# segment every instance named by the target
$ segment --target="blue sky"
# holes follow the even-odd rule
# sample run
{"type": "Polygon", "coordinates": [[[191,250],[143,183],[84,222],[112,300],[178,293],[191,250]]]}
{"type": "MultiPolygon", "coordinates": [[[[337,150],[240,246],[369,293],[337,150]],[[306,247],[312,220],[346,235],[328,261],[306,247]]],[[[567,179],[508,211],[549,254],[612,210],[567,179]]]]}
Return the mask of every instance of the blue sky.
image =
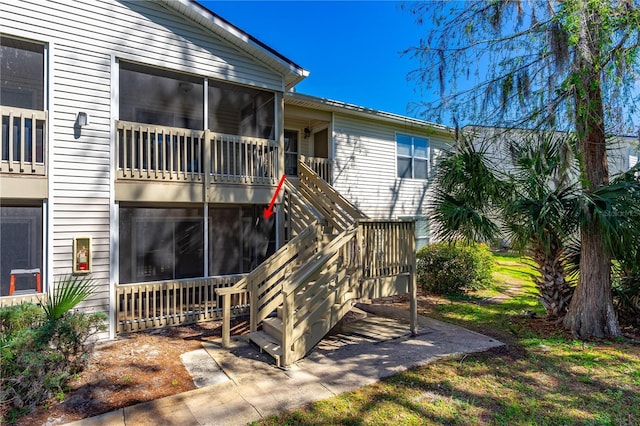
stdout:
{"type": "Polygon", "coordinates": [[[393,113],[417,116],[406,108],[412,102],[418,102],[422,99],[418,85],[413,81],[407,81],[407,74],[418,66],[418,62],[400,53],[406,48],[417,45],[424,28],[420,28],[408,12],[401,10],[399,2],[377,1],[201,1],[202,4],[244,31],[257,38],[309,71],[310,75],[296,87],[298,92],[346,102],[393,113]]]}

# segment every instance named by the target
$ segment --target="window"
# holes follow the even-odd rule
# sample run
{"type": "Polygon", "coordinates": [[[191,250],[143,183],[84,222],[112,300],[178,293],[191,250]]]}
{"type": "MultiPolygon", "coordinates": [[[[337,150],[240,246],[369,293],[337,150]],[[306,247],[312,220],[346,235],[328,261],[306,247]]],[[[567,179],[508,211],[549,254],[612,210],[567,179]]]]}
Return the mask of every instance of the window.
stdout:
{"type": "Polygon", "coordinates": [[[285,174],[288,176],[298,176],[298,131],[286,130],[285,128],[284,133],[285,157],[285,174]]]}
{"type": "Polygon", "coordinates": [[[415,230],[416,250],[419,250],[430,242],[429,234],[430,234],[429,222],[427,218],[422,216],[416,217],[399,217],[399,219],[414,220],[415,224],[415,230]]]}
{"type": "Polygon", "coordinates": [[[160,208],[120,207],[120,242],[120,283],[144,282],[199,277],[204,276],[204,221],[202,208],[160,208]]]}
{"type": "Polygon", "coordinates": [[[44,49],[43,45],[1,36],[0,41],[0,75],[1,79],[0,92],[0,103],[5,106],[35,110],[44,110],[44,49]]]}
{"type": "MultiPolygon", "coordinates": [[[[9,38],[2,36],[0,40],[0,105],[41,111],[45,109],[44,89],[44,45],[9,38]]],[[[44,146],[45,120],[39,119],[25,118],[23,122],[18,113],[11,121],[8,114],[2,116],[1,124],[0,161],[18,161],[22,158],[27,162],[44,163],[44,146]],[[14,137],[10,142],[9,138],[9,130],[14,137]],[[33,142],[35,126],[35,153],[33,142]],[[10,159],[10,151],[14,152],[10,159]]]]}
{"type": "Polygon", "coordinates": [[[203,277],[205,261],[208,261],[209,276],[235,274],[249,272],[275,252],[275,218],[263,220],[262,206],[213,206],[209,208],[209,232],[208,239],[209,257],[205,259],[204,208],[161,208],[120,206],[119,282],[123,284],[128,283],[156,281],[203,277]]]}
{"type": "Polygon", "coordinates": [[[427,179],[429,163],[428,161],[429,141],[427,138],[396,134],[397,150],[397,176],[401,178],[427,179]]]}
{"type": "Polygon", "coordinates": [[[430,233],[428,220],[424,217],[416,217],[415,220],[415,230],[416,246],[416,250],[418,250],[428,244],[429,244],[429,233],[430,233]]]}
{"type": "Polygon", "coordinates": [[[204,79],[186,74],[168,71],[125,62],[121,62],[119,75],[120,83],[120,105],[119,116],[121,120],[181,128],[202,130],[204,125],[204,79]]]}
{"type": "Polygon", "coordinates": [[[275,117],[275,102],[273,93],[252,88],[210,80],[208,91],[208,117],[209,129],[217,133],[254,137],[269,139],[274,139],[275,117]]]}
{"type": "Polygon", "coordinates": [[[210,207],[209,212],[209,276],[243,273],[250,272],[268,257],[275,252],[275,216],[265,221],[261,206],[236,206],[234,207],[210,207]]]}
{"type": "Polygon", "coordinates": [[[10,292],[12,279],[14,283],[15,294],[23,292],[36,292],[38,280],[43,278],[41,274],[43,265],[43,211],[42,206],[11,206],[4,202],[0,211],[0,296],[8,296],[10,292]]]}
{"type": "MultiPolygon", "coordinates": [[[[120,105],[119,116],[120,120],[188,129],[204,130],[204,78],[187,74],[120,61],[120,105]]],[[[209,130],[218,133],[270,139],[274,139],[275,119],[275,93],[257,89],[213,80],[209,80],[207,93],[208,105],[207,117],[209,130]]]]}

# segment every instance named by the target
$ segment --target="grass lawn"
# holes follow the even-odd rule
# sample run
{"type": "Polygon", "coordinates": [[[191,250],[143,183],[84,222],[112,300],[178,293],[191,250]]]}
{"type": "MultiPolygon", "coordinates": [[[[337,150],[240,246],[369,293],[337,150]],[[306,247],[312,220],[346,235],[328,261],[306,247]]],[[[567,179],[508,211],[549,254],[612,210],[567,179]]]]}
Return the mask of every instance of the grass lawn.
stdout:
{"type": "Polygon", "coordinates": [[[421,314],[457,324],[495,337],[506,343],[506,347],[460,358],[444,360],[397,375],[370,386],[313,404],[305,408],[263,420],[260,424],[270,425],[295,424],[422,424],[574,425],[640,425],[640,346],[627,342],[588,342],[576,341],[543,318],[544,310],[535,299],[535,288],[532,281],[533,269],[517,257],[497,255],[494,286],[465,298],[422,297],[419,306],[421,314]]]}

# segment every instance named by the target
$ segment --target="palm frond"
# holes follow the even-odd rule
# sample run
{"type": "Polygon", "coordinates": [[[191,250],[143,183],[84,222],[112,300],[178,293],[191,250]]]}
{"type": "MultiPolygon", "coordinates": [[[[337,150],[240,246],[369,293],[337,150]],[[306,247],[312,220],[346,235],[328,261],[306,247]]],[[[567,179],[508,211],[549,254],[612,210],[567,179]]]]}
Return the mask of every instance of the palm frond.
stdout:
{"type": "Polygon", "coordinates": [[[60,277],[57,281],[52,296],[42,305],[48,319],[53,321],[60,318],[66,313],[88,298],[95,291],[95,280],[88,276],[68,274],[60,277]]]}

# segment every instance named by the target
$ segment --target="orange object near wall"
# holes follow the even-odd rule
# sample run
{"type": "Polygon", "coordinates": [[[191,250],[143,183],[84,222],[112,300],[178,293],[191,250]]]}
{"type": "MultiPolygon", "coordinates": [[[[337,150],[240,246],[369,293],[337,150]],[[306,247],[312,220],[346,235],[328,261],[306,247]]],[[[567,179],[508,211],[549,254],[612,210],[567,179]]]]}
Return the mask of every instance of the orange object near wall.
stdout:
{"type": "Polygon", "coordinates": [[[12,270],[11,273],[10,278],[9,297],[15,293],[15,283],[16,275],[34,274],[36,279],[36,293],[42,293],[41,280],[41,274],[39,269],[26,270],[22,270],[18,269],[19,270],[12,270]]]}

